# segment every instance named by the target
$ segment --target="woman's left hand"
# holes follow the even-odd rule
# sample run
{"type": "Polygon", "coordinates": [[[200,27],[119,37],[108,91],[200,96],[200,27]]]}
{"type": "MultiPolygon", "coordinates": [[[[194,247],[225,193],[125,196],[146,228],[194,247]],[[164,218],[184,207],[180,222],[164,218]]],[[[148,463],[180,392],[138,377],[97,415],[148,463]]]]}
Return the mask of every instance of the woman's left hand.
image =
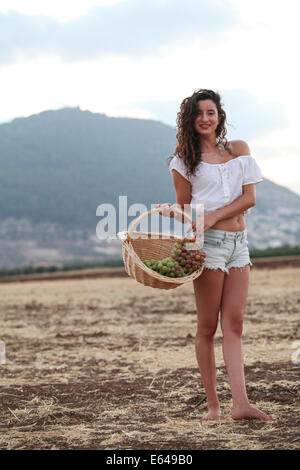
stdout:
{"type": "Polygon", "coordinates": [[[210,212],[212,213],[207,214],[193,222],[191,226],[187,229],[187,233],[191,232],[193,230],[196,236],[200,236],[202,231],[205,232],[210,228],[214,226],[218,220],[218,218],[215,212],[210,212]]]}

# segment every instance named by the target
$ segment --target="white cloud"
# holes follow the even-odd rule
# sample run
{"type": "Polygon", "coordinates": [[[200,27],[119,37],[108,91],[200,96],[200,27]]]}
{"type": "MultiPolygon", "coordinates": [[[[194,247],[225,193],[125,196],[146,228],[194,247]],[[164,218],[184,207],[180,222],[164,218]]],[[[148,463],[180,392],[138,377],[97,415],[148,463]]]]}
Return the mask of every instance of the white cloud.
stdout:
{"type": "MultiPolygon", "coordinates": [[[[55,109],[67,106],[79,106],[84,109],[116,116],[165,119],[164,103],[179,103],[197,88],[212,88],[223,92],[228,121],[236,125],[240,131],[238,138],[246,139],[245,125],[251,127],[250,147],[262,168],[264,175],[279,183],[295,188],[300,186],[296,175],[300,173],[300,147],[298,141],[298,112],[300,101],[299,74],[297,60],[300,31],[298,27],[299,10],[298,1],[288,0],[284,2],[265,0],[230,0],[229,4],[236,10],[236,24],[222,32],[222,41],[219,35],[195,36],[174,43],[161,45],[159,52],[148,57],[135,58],[124,55],[97,57],[80,62],[78,58],[71,63],[64,62],[57,52],[44,54],[39,57],[27,57],[19,52],[17,63],[0,67],[1,78],[0,101],[0,120],[5,121],[21,116],[25,116],[48,109],[55,109]],[[262,113],[257,121],[247,121],[247,116],[235,123],[233,108],[238,109],[238,102],[233,106],[233,97],[239,91],[253,98],[254,109],[272,110],[274,116],[262,113]],[[258,124],[266,130],[265,121],[268,117],[271,124],[267,133],[253,132],[258,124]]],[[[0,12],[5,13],[10,8],[29,15],[43,14],[65,22],[77,19],[90,12],[90,8],[114,2],[107,0],[65,1],[1,0],[0,12]]],[[[205,19],[200,14],[197,18],[200,28],[205,19]]],[[[159,1],[168,4],[171,0],[159,1]]]]}
{"type": "Polygon", "coordinates": [[[264,176],[276,183],[285,186],[294,191],[300,194],[300,179],[295,175],[299,174],[300,162],[300,146],[298,154],[283,151],[278,156],[274,151],[274,154],[268,154],[267,159],[264,151],[258,148],[256,153],[253,154],[258,162],[264,176]]]}
{"type": "Polygon", "coordinates": [[[42,0],[1,0],[0,7],[0,12],[6,13],[10,10],[14,10],[27,15],[43,15],[55,18],[62,22],[66,22],[78,18],[87,12],[92,8],[104,5],[113,5],[127,0],[42,0]]]}
{"type": "Polygon", "coordinates": [[[63,24],[48,16],[25,15],[19,12],[10,10],[5,14],[0,14],[0,28],[5,39],[0,45],[0,62],[5,63],[11,63],[15,61],[18,54],[40,56],[44,54],[55,53],[66,61],[73,62],[83,61],[93,57],[117,54],[127,56],[155,56],[165,44],[179,44],[182,40],[208,36],[215,40],[235,23],[235,13],[226,0],[221,3],[217,0],[212,0],[208,3],[204,0],[188,0],[183,4],[181,0],[142,0],[128,0],[112,6],[110,4],[94,8],[78,18],[63,24]],[[205,16],[205,21],[199,22],[198,17],[205,16]]]}

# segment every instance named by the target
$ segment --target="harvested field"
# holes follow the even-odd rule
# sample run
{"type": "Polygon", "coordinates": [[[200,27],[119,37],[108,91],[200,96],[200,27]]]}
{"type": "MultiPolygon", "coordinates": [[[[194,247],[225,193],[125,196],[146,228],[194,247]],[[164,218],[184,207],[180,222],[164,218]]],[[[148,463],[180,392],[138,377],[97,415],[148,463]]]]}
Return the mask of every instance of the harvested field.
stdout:
{"type": "Polygon", "coordinates": [[[300,449],[299,420],[299,366],[296,362],[300,341],[299,308],[300,267],[281,267],[276,269],[252,269],[250,286],[244,324],[244,351],[247,389],[251,403],[277,418],[272,424],[254,420],[231,420],[231,395],[222,354],[222,335],[219,327],[215,338],[218,387],[223,416],[221,422],[201,423],[201,417],[207,409],[205,403],[196,406],[204,394],[194,352],[194,338],[196,326],[195,304],[192,283],[167,292],[145,287],[128,278],[74,279],[4,283],[0,285],[1,311],[0,339],[6,343],[6,363],[0,365],[1,379],[0,396],[1,402],[0,449],[151,449],[155,450],[214,449],[300,449]]]}

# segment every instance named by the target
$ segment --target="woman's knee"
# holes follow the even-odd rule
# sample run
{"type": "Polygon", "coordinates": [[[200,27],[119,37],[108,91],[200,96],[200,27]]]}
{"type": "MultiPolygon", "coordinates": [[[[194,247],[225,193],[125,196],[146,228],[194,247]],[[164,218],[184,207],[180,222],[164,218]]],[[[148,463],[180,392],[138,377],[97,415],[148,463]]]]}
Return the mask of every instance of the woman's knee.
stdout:
{"type": "Polygon", "coordinates": [[[236,319],[232,319],[224,321],[221,320],[221,328],[223,335],[224,336],[232,334],[239,336],[242,336],[243,330],[243,320],[240,318],[234,318],[236,319]]]}
{"type": "Polygon", "coordinates": [[[196,335],[196,340],[200,341],[202,339],[213,339],[217,329],[217,325],[213,324],[214,325],[198,325],[196,335]]]}

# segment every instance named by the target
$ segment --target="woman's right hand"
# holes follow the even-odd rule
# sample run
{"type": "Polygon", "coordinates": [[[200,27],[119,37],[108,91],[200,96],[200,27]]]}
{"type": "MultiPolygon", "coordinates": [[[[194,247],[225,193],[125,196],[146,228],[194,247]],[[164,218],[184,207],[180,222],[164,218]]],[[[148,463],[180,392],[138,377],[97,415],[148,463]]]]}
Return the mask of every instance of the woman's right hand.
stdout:
{"type": "Polygon", "coordinates": [[[160,208],[162,209],[158,212],[165,217],[167,217],[174,218],[182,223],[186,223],[186,219],[183,217],[187,216],[191,216],[190,211],[190,207],[189,205],[187,209],[185,205],[185,209],[186,211],[183,215],[182,208],[179,204],[166,203],[162,204],[155,204],[155,208],[160,208]]]}
{"type": "Polygon", "coordinates": [[[171,203],[165,203],[163,204],[155,204],[155,208],[160,208],[159,214],[163,215],[164,217],[168,217],[173,218],[174,216],[174,207],[172,212],[172,208],[173,204],[171,203]]]}

